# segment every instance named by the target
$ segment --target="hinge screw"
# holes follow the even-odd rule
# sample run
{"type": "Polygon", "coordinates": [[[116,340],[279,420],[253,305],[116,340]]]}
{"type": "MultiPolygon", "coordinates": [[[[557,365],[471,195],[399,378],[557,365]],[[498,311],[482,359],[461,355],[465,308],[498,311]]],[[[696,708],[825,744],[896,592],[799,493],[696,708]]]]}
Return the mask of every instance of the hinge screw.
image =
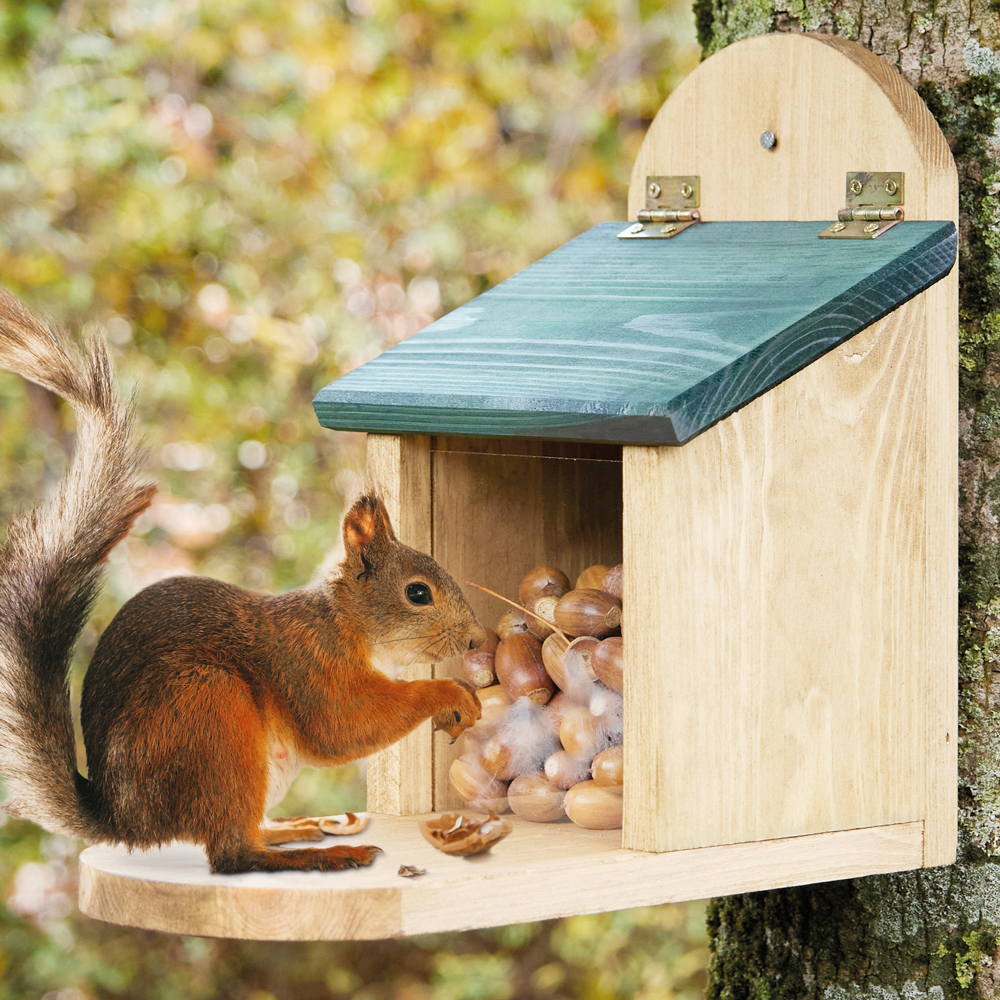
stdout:
{"type": "Polygon", "coordinates": [[[839,232],[843,231],[846,227],[843,222],[837,222],[830,227],[830,232],[839,232]]]}
{"type": "Polygon", "coordinates": [[[636,234],[640,233],[644,231],[644,225],[641,223],[636,223],[629,227],[628,232],[632,234],[636,234]]]}
{"type": "Polygon", "coordinates": [[[858,179],[851,180],[850,189],[853,195],[859,195],[862,191],[863,187],[862,183],[858,179]]]}
{"type": "Polygon", "coordinates": [[[880,228],[880,224],[876,222],[872,222],[864,227],[864,232],[871,234],[877,232],[880,228]]]}
{"type": "Polygon", "coordinates": [[[885,192],[889,195],[895,195],[898,190],[898,184],[891,178],[886,180],[884,187],[885,192]]]}
{"type": "Polygon", "coordinates": [[[661,188],[659,184],[655,182],[651,182],[648,187],[648,193],[651,198],[657,198],[661,193],[661,188]]]}
{"type": "Polygon", "coordinates": [[[669,234],[675,231],[677,227],[673,224],[667,224],[662,227],[661,232],[664,234],[669,234]]]}
{"type": "Polygon", "coordinates": [[[776,135],[770,130],[764,130],[760,136],[760,145],[765,149],[773,149],[777,143],[776,135]]]}
{"type": "Polygon", "coordinates": [[[680,192],[683,198],[687,199],[690,198],[693,192],[693,189],[691,185],[685,182],[681,184],[680,188],[680,192]]]}

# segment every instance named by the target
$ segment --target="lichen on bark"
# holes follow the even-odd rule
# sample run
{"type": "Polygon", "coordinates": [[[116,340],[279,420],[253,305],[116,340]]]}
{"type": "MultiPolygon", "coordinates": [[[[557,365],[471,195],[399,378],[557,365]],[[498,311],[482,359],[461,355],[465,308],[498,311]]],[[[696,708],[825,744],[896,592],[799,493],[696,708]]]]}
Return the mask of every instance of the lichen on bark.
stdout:
{"type": "Polygon", "coordinates": [[[706,56],[741,38],[776,30],[806,30],[837,34],[859,42],[897,68],[919,93],[943,129],[956,161],[960,182],[960,524],[960,619],[956,628],[960,668],[959,862],[954,866],[714,900],[708,911],[713,953],[708,994],[710,1000],[942,1000],[1000,996],[1000,592],[1000,99],[1000,21],[995,0],[893,4],[885,0],[800,0],[779,5],[767,0],[695,0],[694,8],[700,43],[706,56]]]}

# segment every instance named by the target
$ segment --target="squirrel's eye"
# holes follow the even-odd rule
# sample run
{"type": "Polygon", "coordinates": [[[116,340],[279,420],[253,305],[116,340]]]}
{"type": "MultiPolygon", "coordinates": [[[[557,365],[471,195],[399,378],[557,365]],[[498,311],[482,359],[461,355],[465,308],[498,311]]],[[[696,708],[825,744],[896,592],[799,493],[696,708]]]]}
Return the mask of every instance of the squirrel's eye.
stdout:
{"type": "Polygon", "coordinates": [[[417,605],[428,605],[434,602],[430,588],[425,583],[411,583],[406,587],[405,594],[410,603],[417,605]]]}

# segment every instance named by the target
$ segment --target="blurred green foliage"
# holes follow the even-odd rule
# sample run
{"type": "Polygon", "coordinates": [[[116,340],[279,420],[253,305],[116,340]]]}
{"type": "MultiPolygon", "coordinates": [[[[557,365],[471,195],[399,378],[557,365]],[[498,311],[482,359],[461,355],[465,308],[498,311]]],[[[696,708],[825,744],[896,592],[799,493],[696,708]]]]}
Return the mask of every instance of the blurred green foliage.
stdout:
{"type": "MultiPolygon", "coordinates": [[[[161,576],[195,571],[266,591],[304,584],[334,538],[351,471],[363,465],[363,438],[321,431],[309,404],[320,387],[599,221],[624,218],[629,168],[647,123],[698,56],[691,15],[682,2],[637,0],[285,0],[6,0],[0,8],[0,280],[30,306],[75,329],[96,321],[107,331],[123,383],[132,386],[161,490],[156,503],[114,555],[108,590],[82,640],[74,690],[98,635],[123,600],[161,576]]],[[[430,939],[370,944],[254,944],[170,937],[88,922],[75,910],[75,856],[79,845],[8,818],[0,834],[0,998],[312,998],[698,997],[708,957],[701,905],[669,906],[430,939]]],[[[14,510],[39,501],[63,472],[72,442],[72,415],[47,393],[0,372],[0,529],[14,510]]],[[[282,806],[287,811],[335,812],[364,806],[364,768],[353,765],[330,772],[305,771],[282,806]]]]}

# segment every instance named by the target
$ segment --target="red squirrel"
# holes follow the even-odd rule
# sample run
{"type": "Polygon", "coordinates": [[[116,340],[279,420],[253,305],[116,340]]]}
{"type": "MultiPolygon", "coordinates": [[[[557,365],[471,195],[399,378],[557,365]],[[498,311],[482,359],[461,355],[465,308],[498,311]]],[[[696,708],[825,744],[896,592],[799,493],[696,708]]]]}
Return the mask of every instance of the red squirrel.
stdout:
{"type": "Polygon", "coordinates": [[[436,661],[482,644],[487,636],[456,583],[432,558],[398,542],[379,494],[369,489],[352,505],[343,522],[344,559],[338,570],[309,587],[272,597],[206,578],[174,577],[150,586],[125,603],[101,636],[84,679],[81,715],[89,775],[78,774],[68,683],[70,657],[102,583],[107,556],[151,502],[156,488],[142,473],[142,451],[134,441],[132,408],[120,399],[104,339],[94,337],[82,348],[62,330],[41,325],[12,295],[0,289],[0,365],[63,396],[77,413],[77,450],[69,471],[48,503],[12,519],[0,558],[0,766],[10,798],[5,811],[90,842],[112,842],[143,849],[176,839],[203,844],[213,873],[288,869],[333,870],[369,864],[380,849],[369,845],[271,851],[267,845],[291,839],[322,840],[318,826],[295,824],[296,831],[277,835],[262,826],[266,809],[278,802],[301,767],[341,765],[387,747],[427,719],[454,738],[478,720],[482,711],[472,686],[459,679],[393,681],[378,667],[436,661]]]}

